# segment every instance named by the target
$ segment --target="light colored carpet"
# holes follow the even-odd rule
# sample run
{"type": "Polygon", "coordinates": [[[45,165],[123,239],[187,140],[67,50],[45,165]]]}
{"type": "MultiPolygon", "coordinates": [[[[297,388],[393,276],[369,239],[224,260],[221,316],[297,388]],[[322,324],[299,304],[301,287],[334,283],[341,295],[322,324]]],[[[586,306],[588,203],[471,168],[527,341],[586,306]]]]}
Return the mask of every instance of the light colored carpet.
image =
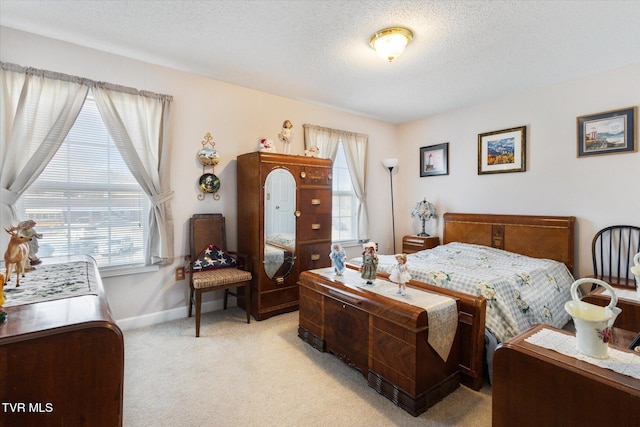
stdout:
{"type": "Polygon", "coordinates": [[[368,426],[491,426],[491,389],[487,384],[478,393],[463,386],[418,417],[413,417],[368,386],[366,377],[331,354],[318,351],[297,337],[298,311],[247,324],[244,311],[236,307],[202,315],[201,338],[195,338],[195,319],[182,319],[125,332],[124,427],[149,426],[368,426]]]}

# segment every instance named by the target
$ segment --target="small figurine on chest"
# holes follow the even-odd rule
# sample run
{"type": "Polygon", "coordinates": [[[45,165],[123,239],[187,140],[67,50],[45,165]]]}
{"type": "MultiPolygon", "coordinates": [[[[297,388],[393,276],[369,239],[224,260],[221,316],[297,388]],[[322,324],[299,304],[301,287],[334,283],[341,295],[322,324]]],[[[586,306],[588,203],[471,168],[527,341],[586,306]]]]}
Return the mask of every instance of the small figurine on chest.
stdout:
{"type": "Polygon", "coordinates": [[[19,223],[18,228],[22,232],[20,233],[29,239],[29,250],[27,266],[25,271],[29,271],[34,269],[32,266],[40,264],[42,261],[37,257],[37,253],[39,249],[39,244],[38,240],[44,236],[42,234],[37,232],[34,228],[36,224],[36,222],[32,220],[26,220],[19,223]]]}
{"type": "Polygon", "coordinates": [[[393,266],[389,279],[393,282],[398,284],[398,289],[397,293],[401,295],[406,295],[406,284],[411,278],[407,264],[407,257],[405,253],[395,255],[396,261],[397,259],[397,264],[393,266]]]}
{"type": "Polygon", "coordinates": [[[275,153],[276,151],[275,145],[271,139],[261,139],[260,142],[260,151],[262,152],[266,152],[275,153]]]}
{"type": "Polygon", "coordinates": [[[363,245],[363,263],[361,269],[361,278],[365,280],[367,285],[372,285],[376,277],[377,268],[378,264],[378,257],[376,251],[376,244],[373,242],[368,242],[363,245]]]}
{"type": "Polygon", "coordinates": [[[334,273],[339,276],[343,275],[345,267],[346,254],[344,250],[340,244],[336,243],[332,245],[331,254],[329,255],[333,263],[334,267],[334,273]]]}

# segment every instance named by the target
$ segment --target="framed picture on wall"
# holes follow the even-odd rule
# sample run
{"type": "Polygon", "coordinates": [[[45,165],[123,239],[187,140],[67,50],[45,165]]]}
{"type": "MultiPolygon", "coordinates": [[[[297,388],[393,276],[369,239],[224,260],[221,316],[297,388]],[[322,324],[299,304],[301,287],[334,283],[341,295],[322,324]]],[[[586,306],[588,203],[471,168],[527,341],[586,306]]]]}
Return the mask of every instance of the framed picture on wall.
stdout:
{"type": "Polygon", "coordinates": [[[506,173],[507,172],[524,172],[526,168],[525,154],[526,150],[526,126],[512,128],[485,133],[478,134],[478,174],[506,173]]]}
{"type": "Polygon", "coordinates": [[[423,147],[420,148],[420,177],[439,175],[448,175],[449,164],[448,161],[448,148],[449,142],[435,145],[423,147]]]}
{"type": "Polygon", "coordinates": [[[636,147],[635,140],[635,117],[637,113],[636,106],[624,109],[611,111],[577,117],[577,135],[578,157],[594,155],[609,154],[627,152],[634,152],[636,147]]]}

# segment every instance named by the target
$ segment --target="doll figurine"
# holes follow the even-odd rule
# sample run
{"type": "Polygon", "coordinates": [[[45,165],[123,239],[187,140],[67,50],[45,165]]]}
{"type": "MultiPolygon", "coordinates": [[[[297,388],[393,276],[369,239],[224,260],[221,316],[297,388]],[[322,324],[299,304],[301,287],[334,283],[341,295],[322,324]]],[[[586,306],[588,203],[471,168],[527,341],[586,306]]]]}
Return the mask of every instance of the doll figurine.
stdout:
{"type": "Polygon", "coordinates": [[[407,259],[406,254],[398,254],[394,256],[396,257],[397,263],[392,269],[389,279],[393,282],[398,283],[398,289],[397,293],[401,295],[406,295],[406,284],[411,278],[411,277],[408,271],[408,266],[406,265],[407,259]]]}
{"type": "Polygon", "coordinates": [[[343,275],[345,267],[346,254],[344,250],[340,244],[337,243],[332,245],[331,253],[329,255],[333,263],[334,267],[334,273],[339,276],[343,275]]]}
{"type": "Polygon", "coordinates": [[[362,254],[363,256],[363,263],[361,269],[361,278],[366,280],[366,285],[371,285],[375,279],[377,270],[378,262],[378,257],[376,251],[376,246],[374,242],[368,242],[363,245],[364,250],[362,254]]]}
{"type": "Polygon", "coordinates": [[[283,154],[290,154],[290,143],[292,135],[292,128],[293,126],[291,120],[285,120],[282,126],[281,132],[278,134],[279,138],[283,143],[283,154]]]}
{"type": "Polygon", "coordinates": [[[37,232],[34,228],[36,224],[36,222],[32,220],[26,220],[18,223],[18,229],[20,233],[29,239],[29,252],[28,257],[27,270],[33,270],[32,266],[35,265],[40,264],[42,261],[37,257],[37,253],[39,249],[39,245],[38,240],[42,238],[42,234],[37,232]]]}

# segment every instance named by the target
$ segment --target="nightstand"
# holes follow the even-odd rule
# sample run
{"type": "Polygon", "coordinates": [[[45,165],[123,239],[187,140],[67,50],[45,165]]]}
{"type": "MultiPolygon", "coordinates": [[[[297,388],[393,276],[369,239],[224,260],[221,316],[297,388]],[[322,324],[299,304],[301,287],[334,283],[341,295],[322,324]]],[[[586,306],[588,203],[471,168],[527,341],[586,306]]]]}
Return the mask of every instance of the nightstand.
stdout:
{"type": "Polygon", "coordinates": [[[417,252],[422,250],[429,249],[433,248],[439,245],[439,237],[435,236],[426,236],[408,235],[403,237],[402,246],[402,252],[408,254],[417,252]]]}

